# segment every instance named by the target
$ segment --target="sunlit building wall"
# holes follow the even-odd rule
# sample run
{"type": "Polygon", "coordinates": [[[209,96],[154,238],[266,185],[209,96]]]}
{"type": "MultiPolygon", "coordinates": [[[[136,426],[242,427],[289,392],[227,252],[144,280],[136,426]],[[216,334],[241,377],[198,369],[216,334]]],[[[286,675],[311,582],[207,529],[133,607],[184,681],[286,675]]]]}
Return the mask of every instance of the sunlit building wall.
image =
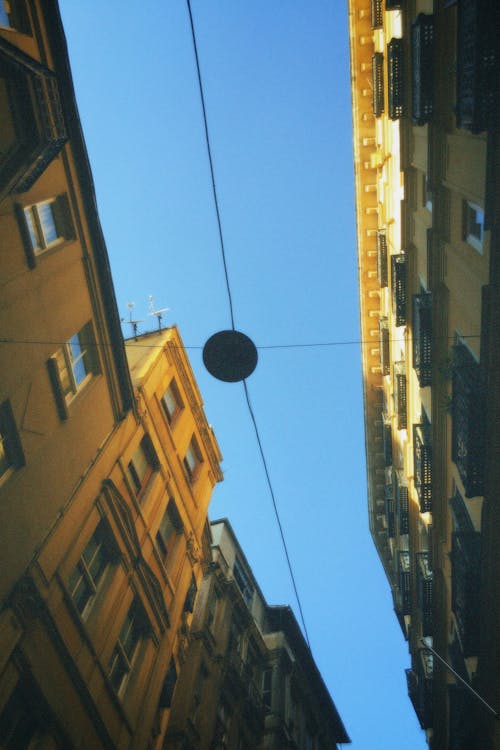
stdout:
{"type": "Polygon", "coordinates": [[[190,646],[174,693],[166,745],[173,750],[208,750],[215,748],[230,750],[282,750],[286,748],[301,750],[335,750],[337,743],[351,742],[290,607],[268,606],[228,520],[222,519],[211,523],[212,551],[197,601],[193,618],[190,646]]]}
{"type": "Polygon", "coordinates": [[[491,704],[498,708],[499,684],[495,666],[499,632],[496,546],[498,542],[499,357],[498,116],[495,3],[476,0],[399,2],[353,0],[349,5],[356,209],[370,531],[390,583],[396,614],[409,647],[408,692],[432,750],[494,749],[498,742],[498,722],[423,645],[422,638],[491,704]]]}
{"type": "Polygon", "coordinates": [[[203,546],[208,504],[214,485],[222,479],[219,448],[204,415],[201,398],[176,328],[140,337],[124,346],[105,244],[99,224],[91,173],[78,117],[58,3],[12,0],[0,3],[0,274],[1,284],[0,415],[0,745],[7,750],[26,748],[162,748],[173,690],[188,645],[192,612],[208,552],[203,546]]]}

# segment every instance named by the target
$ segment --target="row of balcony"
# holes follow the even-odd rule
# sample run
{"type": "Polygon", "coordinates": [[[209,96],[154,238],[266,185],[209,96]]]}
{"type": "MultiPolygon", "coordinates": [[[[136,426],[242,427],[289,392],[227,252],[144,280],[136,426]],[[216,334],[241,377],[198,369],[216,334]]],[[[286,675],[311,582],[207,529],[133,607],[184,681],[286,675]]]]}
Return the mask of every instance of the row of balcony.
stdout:
{"type": "MultiPolygon", "coordinates": [[[[456,109],[457,126],[478,132],[494,127],[496,108],[496,80],[497,56],[495,0],[457,0],[457,11],[456,64],[457,68],[456,109]]],[[[420,13],[412,25],[411,32],[411,105],[413,121],[420,126],[432,120],[434,106],[434,16],[420,13]]],[[[391,120],[403,116],[405,106],[403,41],[399,39],[392,39],[387,48],[388,101],[388,113],[391,120]]],[[[375,53],[373,60],[373,113],[378,117],[385,111],[384,98],[384,62],[382,53],[375,53]]],[[[383,28],[383,9],[381,0],[372,0],[372,29],[383,28]]],[[[386,10],[391,9],[386,1],[386,10]]]]}
{"type": "MultiPolygon", "coordinates": [[[[371,15],[372,29],[382,28],[383,24],[383,8],[384,4],[383,0],[372,0],[371,5],[371,15]]],[[[387,11],[401,8],[401,0],[385,0],[385,7],[387,11]]]]}

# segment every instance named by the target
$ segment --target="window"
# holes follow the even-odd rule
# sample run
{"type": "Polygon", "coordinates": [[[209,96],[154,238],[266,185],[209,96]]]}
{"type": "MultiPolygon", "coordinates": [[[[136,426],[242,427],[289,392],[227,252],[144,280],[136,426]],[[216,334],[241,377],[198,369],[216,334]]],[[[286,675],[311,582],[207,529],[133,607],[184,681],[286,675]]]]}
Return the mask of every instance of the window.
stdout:
{"type": "Polygon", "coordinates": [[[484,211],[478,206],[469,201],[463,201],[463,239],[471,246],[482,254],[483,245],[484,223],[484,211]]]}
{"type": "Polygon", "coordinates": [[[183,527],[181,519],[176,506],[174,500],[170,499],[163,517],[160,523],[156,536],[156,543],[161,555],[165,560],[171,554],[179,533],[181,532],[183,527]]]}
{"type": "Polygon", "coordinates": [[[135,598],[125,618],[116,644],[110,661],[109,670],[109,676],[114,689],[120,695],[122,695],[132,669],[142,639],[146,636],[149,629],[147,625],[146,617],[137,598],[135,598]]]}
{"type": "Polygon", "coordinates": [[[423,205],[428,211],[432,213],[433,207],[433,193],[430,179],[428,174],[424,174],[423,179],[423,205]]]}
{"type": "Polygon", "coordinates": [[[29,264],[32,266],[36,263],[34,257],[55,246],[65,240],[74,239],[74,231],[69,204],[67,196],[63,194],[55,198],[37,203],[23,208],[23,216],[27,231],[22,233],[29,264]]]}
{"type": "Polygon", "coordinates": [[[31,681],[21,678],[0,714],[0,741],[2,750],[34,750],[38,749],[51,750],[60,750],[71,747],[60,731],[56,719],[41,693],[31,681]]]}
{"type": "Polygon", "coordinates": [[[72,599],[80,614],[84,617],[88,614],[90,606],[94,600],[100,586],[104,580],[105,574],[115,556],[114,546],[105,522],[101,520],[85,548],[70,578],[69,586],[72,599]]]}
{"type": "Polygon", "coordinates": [[[183,463],[190,482],[193,482],[196,478],[203,460],[196,438],[193,436],[190,442],[185,455],[183,463]]]}
{"type": "Polygon", "coordinates": [[[162,708],[170,708],[177,679],[177,670],[173,656],[170,660],[169,665],[160,696],[159,707],[162,708]]]}
{"type": "Polygon", "coordinates": [[[146,433],[143,437],[127,466],[127,473],[136,494],[139,494],[148,482],[154,470],[158,468],[159,464],[158,459],[150,438],[146,433]]]}
{"type": "Polygon", "coordinates": [[[162,405],[168,421],[170,425],[175,421],[183,407],[183,403],[177,386],[173,379],[162,397],[162,405]]]}
{"type": "Polygon", "coordinates": [[[7,27],[25,33],[30,33],[29,23],[24,0],[0,0],[0,27],[7,27]]]}
{"type": "Polygon", "coordinates": [[[193,612],[196,599],[197,592],[197,588],[196,581],[192,574],[191,582],[188,590],[186,596],[184,603],[183,611],[191,613],[193,612]]]}
{"type": "Polygon", "coordinates": [[[250,605],[253,595],[253,588],[248,579],[239,560],[235,559],[233,567],[233,572],[234,578],[240,590],[247,605],[250,605]]]}
{"type": "Polygon", "coordinates": [[[209,596],[207,608],[207,612],[206,625],[209,630],[214,631],[214,627],[216,619],[219,596],[217,591],[214,587],[211,591],[209,596]]]}
{"type": "Polygon", "coordinates": [[[18,433],[15,420],[10,403],[7,399],[0,406],[0,482],[9,475],[11,471],[25,464],[24,455],[18,433]]]}
{"type": "Polygon", "coordinates": [[[48,361],[48,367],[61,419],[66,419],[68,415],[67,405],[74,397],[87,383],[93,375],[99,373],[99,360],[92,325],[89,321],[79,332],[74,334],[48,361]]]}
{"type": "Polygon", "coordinates": [[[273,668],[266,668],[263,673],[262,700],[265,712],[266,713],[270,713],[272,709],[272,684],[273,668]]]}

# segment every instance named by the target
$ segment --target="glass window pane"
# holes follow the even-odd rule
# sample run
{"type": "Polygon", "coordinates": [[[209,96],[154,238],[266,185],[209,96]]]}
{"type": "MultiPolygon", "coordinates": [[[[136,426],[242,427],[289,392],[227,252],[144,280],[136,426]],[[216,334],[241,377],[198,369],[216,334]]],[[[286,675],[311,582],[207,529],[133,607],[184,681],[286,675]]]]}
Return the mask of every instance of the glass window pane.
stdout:
{"type": "Polygon", "coordinates": [[[28,208],[24,210],[26,222],[30,237],[31,244],[34,250],[38,250],[41,249],[32,212],[32,208],[28,208]]]}
{"type": "Polygon", "coordinates": [[[73,364],[73,372],[75,380],[76,386],[80,385],[85,378],[87,374],[84,358],[80,358],[77,362],[73,364]]]}
{"type": "Polygon", "coordinates": [[[76,360],[81,356],[82,352],[82,346],[80,341],[79,334],[75,334],[68,342],[70,348],[72,360],[76,360]]]}
{"type": "Polygon", "coordinates": [[[40,223],[46,245],[49,245],[58,239],[58,235],[56,227],[51,203],[42,203],[37,206],[40,223]]]}

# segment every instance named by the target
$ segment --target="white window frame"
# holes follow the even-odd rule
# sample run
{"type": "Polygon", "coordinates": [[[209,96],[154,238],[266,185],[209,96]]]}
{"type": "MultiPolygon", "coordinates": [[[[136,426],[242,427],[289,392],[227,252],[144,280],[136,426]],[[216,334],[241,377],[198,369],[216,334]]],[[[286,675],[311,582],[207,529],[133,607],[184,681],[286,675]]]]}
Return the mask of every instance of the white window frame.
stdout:
{"type": "Polygon", "coordinates": [[[55,246],[64,241],[64,237],[57,226],[56,218],[52,207],[56,201],[56,197],[51,199],[38,202],[24,207],[24,213],[33,252],[38,255],[55,246]],[[45,206],[50,206],[52,220],[56,234],[56,238],[50,241],[47,240],[46,233],[41,216],[41,208],[45,206]]]}

